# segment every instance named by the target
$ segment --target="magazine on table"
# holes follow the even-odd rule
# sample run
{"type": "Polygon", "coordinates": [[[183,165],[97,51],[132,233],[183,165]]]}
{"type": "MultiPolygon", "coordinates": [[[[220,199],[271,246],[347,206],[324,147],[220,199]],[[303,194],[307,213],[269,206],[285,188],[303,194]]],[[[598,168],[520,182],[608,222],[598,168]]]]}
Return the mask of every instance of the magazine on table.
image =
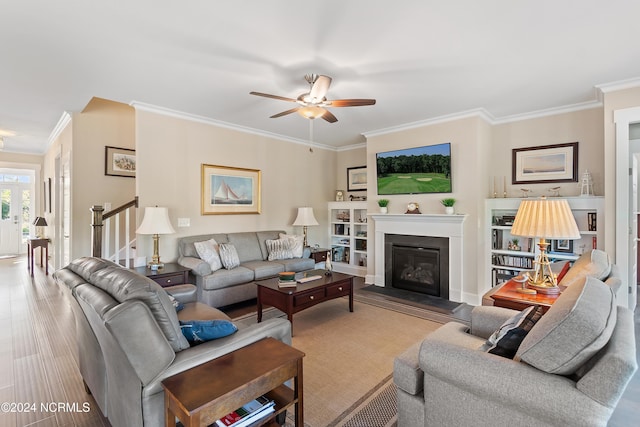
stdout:
{"type": "Polygon", "coordinates": [[[251,424],[275,411],[275,402],[263,396],[259,396],[259,397],[251,401],[234,411],[216,421],[216,427],[243,427],[251,424]]]}

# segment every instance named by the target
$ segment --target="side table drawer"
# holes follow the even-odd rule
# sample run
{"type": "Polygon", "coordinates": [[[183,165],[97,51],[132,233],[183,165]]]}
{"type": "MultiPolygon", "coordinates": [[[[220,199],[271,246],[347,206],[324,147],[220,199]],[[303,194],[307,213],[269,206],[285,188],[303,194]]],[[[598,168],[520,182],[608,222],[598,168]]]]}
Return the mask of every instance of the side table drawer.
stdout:
{"type": "Polygon", "coordinates": [[[326,293],[327,297],[332,298],[339,296],[344,296],[349,295],[351,288],[351,282],[344,282],[342,283],[335,284],[328,287],[326,293]]]}
{"type": "Polygon", "coordinates": [[[308,305],[313,305],[323,300],[325,295],[325,289],[317,289],[315,291],[295,296],[294,297],[294,306],[297,307],[308,305]]]}
{"type": "Polygon", "coordinates": [[[149,277],[163,287],[173,286],[175,285],[184,284],[184,275],[180,273],[176,274],[156,277],[149,277]]]}

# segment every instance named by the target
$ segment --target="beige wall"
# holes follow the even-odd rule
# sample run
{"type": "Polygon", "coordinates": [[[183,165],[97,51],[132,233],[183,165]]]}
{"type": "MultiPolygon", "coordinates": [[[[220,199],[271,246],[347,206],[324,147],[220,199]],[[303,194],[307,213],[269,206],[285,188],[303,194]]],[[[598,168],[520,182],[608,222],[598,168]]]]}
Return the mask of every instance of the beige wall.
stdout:
{"type": "MultiPolygon", "coordinates": [[[[345,200],[349,200],[350,195],[357,197],[366,196],[366,191],[358,191],[348,192],[347,173],[348,168],[366,166],[366,146],[360,146],[356,148],[340,150],[336,154],[336,189],[344,190],[346,195],[345,200]]],[[[371,183],[368,184],[370,187],[371,183]]],[[[329,200],[334,200],[333,198],[329,200]]]]}
{"type": "MultiPolygon", "coordinates": [[[[212,124],[159,114],[150,111],[136,110],[136,148],[138,157],[137,188],[141,208],[158,205],[168,207],[170,219],[177,233],[160,237],[160,254],[163,261],[177,260],[177,239],[184,236],[212,233],[282,229],[300,234],[302,229],[292,226],[299,206],[311,206],[320,225],[309,228],[309,244],[327,245],[327,201],[332,200],[336,186],[336,152],[315,147],[311,153],[308,146],[216,126],[212,124]],[[238,215],[201,215],[201,164],[209,164],[262,170],[262,213],[238,215]],[[189,218],[190,227],[177,228],[177,218],[189,218]]],[[[139,255],[149,258],[152,254],[151,236],[141,236],[138,243],[139,255]]],[[[141,222],[144,209],[140,209],[137,223],[141,222]]]]}

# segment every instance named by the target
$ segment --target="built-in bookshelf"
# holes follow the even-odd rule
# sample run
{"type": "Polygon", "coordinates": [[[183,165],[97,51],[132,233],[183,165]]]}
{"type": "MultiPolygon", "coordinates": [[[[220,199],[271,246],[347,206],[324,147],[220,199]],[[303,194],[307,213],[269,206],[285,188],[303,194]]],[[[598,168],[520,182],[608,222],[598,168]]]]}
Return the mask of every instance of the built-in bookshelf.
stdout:
{"type": "MultiPolygon", "coordinates": [[[[488,273],[486,279],[493,286],[500,284],[519,274],[525,270],[530,270],[534,268],[533,262],[539,251],[537,244],[537,239],[512,236],[511,229],[516,213],[522,199],[518,198],[495,198],[486,200],[485,205],[486,209],[485,218],[487,222],[486,228],[488,232],[487,241],[487,256],[488,273]]],[[[561,197],[569,203],[581,236],[578,240],[551,240],[548,254],[551,261],[558,261],[567,260],[572,262],[587,250],[594,248],[601,248],[604,243],[604,197],[561,197]]]]}
{"type": "Polygon", "coordinates": [[[334,271],[360,276],[366,276],[368,257],[368,244],[369,234],[367,216],[367,201],[352,201],[350,202],[329,202],[328,206],[329,212],[329,240],[331,248],[331,258],[334,271]]]}

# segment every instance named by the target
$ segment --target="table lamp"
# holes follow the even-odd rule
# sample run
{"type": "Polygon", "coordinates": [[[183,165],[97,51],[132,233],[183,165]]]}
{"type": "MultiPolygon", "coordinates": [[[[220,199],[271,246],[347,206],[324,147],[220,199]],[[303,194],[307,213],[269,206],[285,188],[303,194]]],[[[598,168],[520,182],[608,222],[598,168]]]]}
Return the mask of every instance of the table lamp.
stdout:
{"type": "Polygon", "coordinates": [[[44,234],[43,227],[45,227],[48,225],[46,219],[43,217],[37,216],[32,224],[36,226],[36,237],[40,239],[44,238],[44,234]]]}
{"type": "Polygon", "coordinates": [[[146,207],[143,220],[140,226],[136,231],[137,234],[153,235],[153,256],[151,262],[148,263],[147,267],[153,270],[157,270],[164,267],[164,264],[160,262],[159,249],[159,234],[173,234],[175,231],[170,222],[168,214],[168,209],[164,207],[159,207],[146,207]]]}
{"type": "Polygon", "coordinates": [[[293,224],[295,226],[302,226],[304,238],[303,243],[304,247],[308,247],[307,236],[307,227],[310,226],[319,225],[317,221],[314,216],[313,211],[311,207],[299,207],[297,216],[293,224]]]}
{"type": "Polygon", "coordinates": [[[543,198],[532,200],[522,200],[518,210],[511,231],[512,235],[531,238],[539,238],[539,253],[534,261],[535,267],[533,277],[529,278],[527,286],[543,294],[558,294],[560,290],[557,285],[556,276],[552,273],[547,253],[548,243],[547,239],[564,239],[573,240],[582,238],[568,203],[565,199],[549,199],[543,198]]]}

